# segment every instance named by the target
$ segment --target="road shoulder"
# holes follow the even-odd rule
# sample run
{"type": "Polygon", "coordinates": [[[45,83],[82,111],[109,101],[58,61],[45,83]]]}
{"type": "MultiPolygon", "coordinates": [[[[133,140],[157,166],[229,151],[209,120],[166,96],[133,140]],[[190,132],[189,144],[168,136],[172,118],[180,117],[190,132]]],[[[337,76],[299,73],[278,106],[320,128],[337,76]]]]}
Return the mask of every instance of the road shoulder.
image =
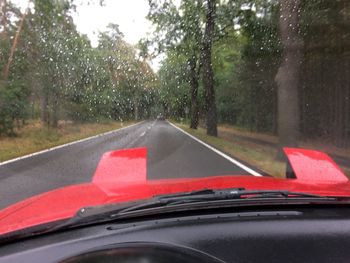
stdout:
{"type": "Polygon", "coordinates": [[[222,139],[209,136],[205,135],[204,131],[198,130],[193,130],[188,128],[184,125],[174,122],[167,122],[180,131],[203,145],[216,153],[232,163],[236,165],[250,174],[257,176],[263,176],[267,173],[258,168],[252,168],[252,166],[246,162],[240,160],[233,155],[226,151],[225,147],[221,147],[221,144],[217,142],[222,140],[222,139]]]}
{"type": "Polygon", "coordinates": [[[109,125],[92,131],[88,133],[82,133],[68,134],[68,136],[64,136],[64,135],[57,140],[44,142],[38,144],[35,140],[31,140],[27,138],[13,138],[11,142],[0,141],[1,151],[12,151],[4,157],[0,159],[0,166],[20,160],[52,151],[65,147],[86,141],[117,132],[134,126],[143,123],[143,121],[135,123],[136,122],[115,123],[115,125],[109,125]],[[23,147],[24,144],[31,144],[27,147],[23,147]]]}

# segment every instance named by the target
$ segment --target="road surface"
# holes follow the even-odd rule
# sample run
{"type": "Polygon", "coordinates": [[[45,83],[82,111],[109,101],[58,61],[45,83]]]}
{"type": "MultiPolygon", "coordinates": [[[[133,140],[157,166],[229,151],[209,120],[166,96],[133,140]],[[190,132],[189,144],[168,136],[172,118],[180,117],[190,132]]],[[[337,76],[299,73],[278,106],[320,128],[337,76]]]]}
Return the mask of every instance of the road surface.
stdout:
{"type": "Polygon", "coordinates": [[[108,151],[127,148],[148,147],[147,176],[148,180],[170,178],[193,178],[218,175],[251,175],[250,171],[243,166],[239,167],[231,161],[192,138],[166,121],[156,121],[145,121],[112,133],[97,137],[33,156],[5,164],[0,165],[0,209],[18,201],[43,192],[68,185],[90,182],[102,154],[108,151]]]}

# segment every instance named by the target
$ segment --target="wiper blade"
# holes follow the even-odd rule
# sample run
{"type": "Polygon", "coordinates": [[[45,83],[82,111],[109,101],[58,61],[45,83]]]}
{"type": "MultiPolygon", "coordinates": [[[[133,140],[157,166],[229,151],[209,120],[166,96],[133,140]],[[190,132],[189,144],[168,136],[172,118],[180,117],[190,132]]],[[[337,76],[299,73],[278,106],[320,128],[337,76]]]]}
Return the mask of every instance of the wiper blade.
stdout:
{"type": "MultiPolygon", "coordinates": [[[[75,216],[62,222],[55,223],[51,226],[45,226],[33,231],[29,229],[25,233],[19,234],[21,238],[49,233],[56,231],[62,230],[117,220],[125,220],[176,212],[193,211],[208,209],[255,206],[278,205],[294,205],[315,204],[350,205],[350,199],[346,197],[330,197],[298,192],[293,192],[282,190],[246,190],[243,188],[236,188],[232,189],[216,190],[211,189],[196,191],[185,193],[157,196],[150,200],[141,200],[134,202],[88,207],[81,208],[75,216]]],[[[11,239],[11,235],[6,238],[6,242],[11,239]]],[[[16,237],[16,233],[13,237],[16,237]]]]}
{"type": "MultiPolygon", "coordinates": [[[[115,217],[125,213],[146,209],[157,207],[165,206],[188,203],[222,200],[231,200],[240,199],[238,200],[252,199],[277,198],[281,199],[298,198],[304,198],[322,200],[330,200],[329,197],[305,193],[297,192],[292,192],[284,190],[246,190],[243,188],[233,188],[235,189],[214,190],[210,189],[181,194],[169,195],[165,195],[159,196],[154,200],[125,208],[120,210],[116,213],[111,215],[111,217],[115,217]]],[[[333,200],[336,200],[334,198],[330,198],[333,200]]]]}
{"type": "Polygon", "coordinates": [[[241,206],[259,204],[283,204],[296,201],[304,203],[317,203],[338,202],[337,198],[323,196],[305,193],[285,191],[286,190],[246,190],[242,188],[218,190],[209,189],[184,193],[157,196],[149,201],[144,200],[130,203],[116,204],[107,205],[99,207],[88,207],[82,208],[77,212],[76,216],[57,226],[48,230],[48,232],[94,223],[105,222],[118,219],[126,219],[169,212],[190,211],[198,209],[233,206],[241,206]]]}
{"type": "Polygon", "coordinates": [[[202,198],[206,199],[207,198],[229,199],[234,198],[251,198],[276,197],[286,197],[284,198],[293,197],[305,197],[322,198],[326,198],[323,196],[300,192],[293,192],[285,190],[246,190],[243,188],[235,188],[231,189],[216,190],[210,189],[181,194],[167,195],[162,195],[157,197],[162,200],[173,199],[202,198]]]}

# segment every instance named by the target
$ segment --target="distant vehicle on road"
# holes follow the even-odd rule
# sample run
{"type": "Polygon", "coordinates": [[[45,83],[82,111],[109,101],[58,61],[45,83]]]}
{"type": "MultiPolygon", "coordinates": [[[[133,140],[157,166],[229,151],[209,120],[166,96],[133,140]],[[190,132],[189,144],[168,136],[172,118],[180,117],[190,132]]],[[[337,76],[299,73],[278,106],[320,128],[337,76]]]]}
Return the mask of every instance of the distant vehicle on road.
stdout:
{"type": "Polygon", "coordinates": [[[165,120],[165,118],[163,114],[161,113],[159,113],[157,117],[157,120],[165,120]]]}

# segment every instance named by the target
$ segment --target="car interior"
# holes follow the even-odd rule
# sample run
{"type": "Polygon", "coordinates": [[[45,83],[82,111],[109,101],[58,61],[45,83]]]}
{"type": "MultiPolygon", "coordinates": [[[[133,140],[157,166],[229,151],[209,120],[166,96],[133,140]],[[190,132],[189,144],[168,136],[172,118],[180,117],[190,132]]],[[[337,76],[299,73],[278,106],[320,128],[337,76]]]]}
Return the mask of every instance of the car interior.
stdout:
{"type": "Polygon", "coordinates": [[[335,206],[309,206],[291,205],[282,207],[235,208],[186,213],[174,213],[155,218],[149,217],[92,225],[30,238],[6,244],[0,248],[0,262],[60,262],[69,263],[108,262],[156,262],[296,262],[349,262],[350,254],[350,223],[348,219],[350,214],[350,208],[343,205],[335,206]]]}

